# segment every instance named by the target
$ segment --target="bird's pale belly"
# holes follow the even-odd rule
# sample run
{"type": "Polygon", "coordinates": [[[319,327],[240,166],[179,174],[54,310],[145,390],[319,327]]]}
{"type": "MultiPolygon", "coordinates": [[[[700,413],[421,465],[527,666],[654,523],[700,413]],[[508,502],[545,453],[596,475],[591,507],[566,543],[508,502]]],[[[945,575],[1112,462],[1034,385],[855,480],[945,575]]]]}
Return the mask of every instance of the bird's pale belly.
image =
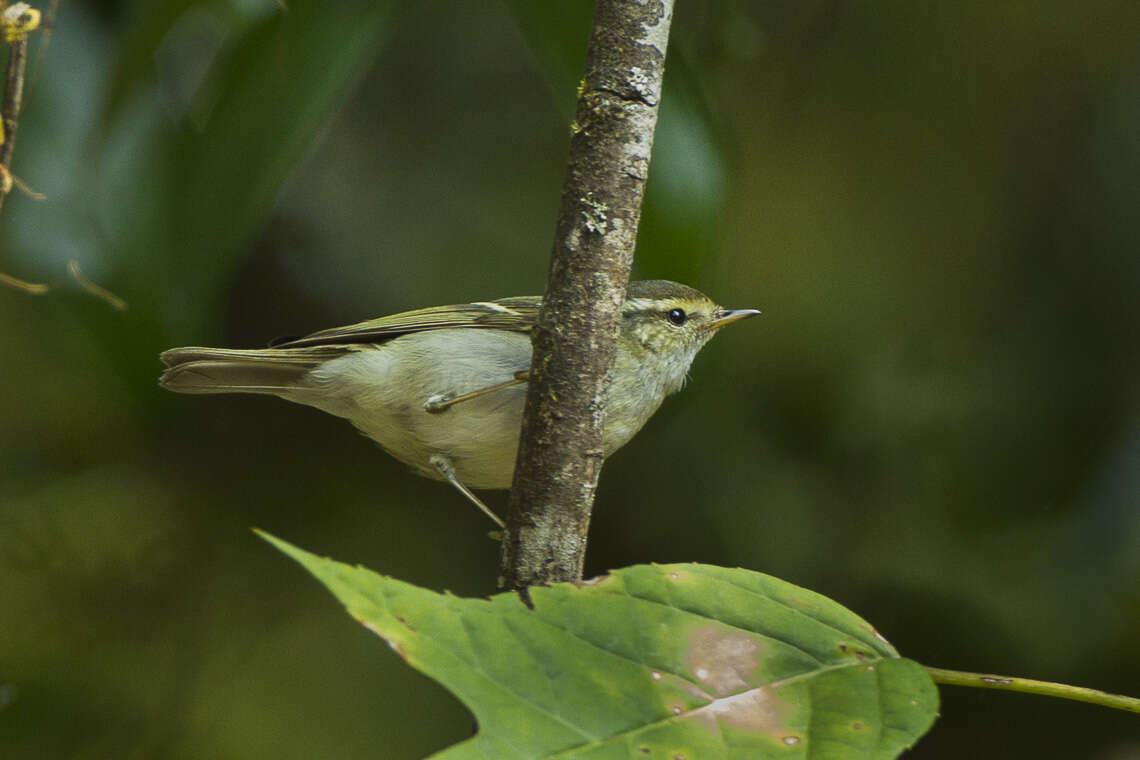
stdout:
{"type": "Polygon", "coordinates": [[[374,417],[361,421],[353,420],[354,424],[391,454],[425,476],[436,479],[444,479],[430,460],[432,456],[443,455],[450,462],[458,479],[467,486],[479,489],[506,489],[511,487],[527,386],[521,385],[496,391],[486,396],[462,402],[440,412],[428,412],[421,406],[401,410],[400,419],[383,420],[379,425],[374,417]]]}
{"type": "MultiPolygon", "coordinates": [[[[431,460],[435,455],[447,457],[459,482],[476,489],[508,489],[512,483],[527,387],[525,383],[498,389],[432,413],[424,406],[431,398],[453,398],[501,384],[530,367],[531,345],[527,334],[475,330],[442,330],[411,335],[329,361],[311,375],[307,389],[286,397],[347,419],[391,454],[426,478],[445,479],[431,460]]],[[[606,425],[603,448],[606,456],[630,440],[659,405],[663,394],[650,392],[642,385],[639,394],[623,394],[627,405],[611,408],[615,423],[606,425]],[[628,408],[628,398],[637,398],[636,409],[628,408]]]]}

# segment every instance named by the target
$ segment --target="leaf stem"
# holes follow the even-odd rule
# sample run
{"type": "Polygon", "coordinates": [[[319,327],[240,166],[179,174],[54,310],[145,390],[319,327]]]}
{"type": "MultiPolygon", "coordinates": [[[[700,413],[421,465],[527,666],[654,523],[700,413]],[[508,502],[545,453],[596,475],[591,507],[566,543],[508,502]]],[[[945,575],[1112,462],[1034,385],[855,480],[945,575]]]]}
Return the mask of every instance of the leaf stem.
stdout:
{"type": "Polygon", "coordinates": [[[1114,694],[1094,689],[1058,683],[1015,677],[950,670],[924,666],[934,681],[939,684],[1020,692],[1084,702],[1140,714],[1140,698],[1114,694]]]}

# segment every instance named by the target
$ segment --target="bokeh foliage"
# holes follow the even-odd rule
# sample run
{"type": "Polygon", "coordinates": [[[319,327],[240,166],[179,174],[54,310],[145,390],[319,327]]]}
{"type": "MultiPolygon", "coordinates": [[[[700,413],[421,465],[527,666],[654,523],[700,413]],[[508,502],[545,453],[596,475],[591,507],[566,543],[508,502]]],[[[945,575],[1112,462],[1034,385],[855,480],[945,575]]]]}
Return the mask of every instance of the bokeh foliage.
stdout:
{"type": "MultiPolygon", "coordinates": [[[[65,3],[27,95],[13,170],[50,200],[9,199],[0,218],[0,271],[58,285],[47,297],[0,289],[0,757],[420,757],[471,734],[471,717],[438,687],[405,668],[247,530],[252,525],[418,584],[471,595],[492,593],[497,555],[483,518],[442,485],[414,478],[339,421],[265,398],[168,398],[155,386],[158,350],[179,344],[262,345],[269,339],[417,306],[541,291],[590,9],[585,2],[419,3],[289,1],[286,14],[272,0],[65,3]],[[69,258],[132,305],[121,314],[78,290],[63,274],[69,258]]],[[[903,652],[933,665],[1019,674],[1136,693],[1140,678],[1140,329],[1140,5],[1129,2],[764,2],[679,2],[637,266],[640,275],[684,280],[732,306],[761,307],[766,316],[721,335],[698,359],[691,384],[606,466],[592,532],[590,572],[642,562],[693,560],[761,570],[828,594],[872,620],[903,652]]],[[[956,759],[984,745],[993,757],[1140,757],[1134,717],[1011,695],[946,691],[939,727],[911,756],[956,759]]]]}

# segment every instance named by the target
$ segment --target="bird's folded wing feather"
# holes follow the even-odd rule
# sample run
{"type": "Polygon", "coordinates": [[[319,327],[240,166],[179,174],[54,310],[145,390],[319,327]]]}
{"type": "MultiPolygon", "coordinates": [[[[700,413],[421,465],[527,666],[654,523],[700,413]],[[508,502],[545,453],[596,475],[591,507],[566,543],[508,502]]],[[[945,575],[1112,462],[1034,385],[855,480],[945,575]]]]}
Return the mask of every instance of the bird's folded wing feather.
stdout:
{"type": "Polygon", "coordinates": [[[400,313],[350,325],[321,331],[304,337],[276,344],[275,348],[297,348],[324,345],[336,345],[383,342],[405,334],[433,330],[456,328],[487,328],[525,332],[530,330],[536,321],[541,302],[541,297],[513,297],[494,301],[428,308],[400,313]]]}

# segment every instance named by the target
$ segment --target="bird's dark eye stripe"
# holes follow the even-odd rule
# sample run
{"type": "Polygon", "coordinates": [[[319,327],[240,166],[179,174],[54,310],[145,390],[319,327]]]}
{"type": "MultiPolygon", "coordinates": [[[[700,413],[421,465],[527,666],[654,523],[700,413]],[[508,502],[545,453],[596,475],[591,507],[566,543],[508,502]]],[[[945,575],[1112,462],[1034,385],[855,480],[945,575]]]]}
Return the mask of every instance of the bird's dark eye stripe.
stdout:
{"type": "Polygon", "coordinates": [[[680,326],[684,324],[687,318],[686,312],[683,309],[675,308],[668,311],[666,315],[668,320],[675,326],[680,326]]]}

